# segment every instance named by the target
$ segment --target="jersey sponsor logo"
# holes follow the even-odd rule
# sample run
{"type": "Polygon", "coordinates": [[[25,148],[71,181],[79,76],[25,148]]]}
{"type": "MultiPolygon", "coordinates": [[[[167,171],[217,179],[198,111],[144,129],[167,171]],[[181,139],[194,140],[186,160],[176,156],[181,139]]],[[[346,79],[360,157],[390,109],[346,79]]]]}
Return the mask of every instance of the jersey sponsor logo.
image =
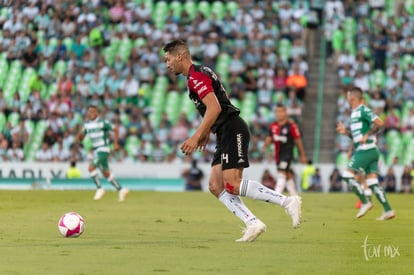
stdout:
{"type": "Polygon", "coordinates": [[[287,141],[287,136],[283,136],[275,134],[273,135],[273,139],[275,142],[279,142],[286,143],[287,141]]]}
{"type": "Polygon", "coordinates": [[[288,133],[288,129],[287,128],[283,128],[282,130],[282,134],[286,135],[288,133]]]}
{"type": "Polygon", "coordinates": [[[243,158],[242,145],[243,136],[240,132],[239,134],[237,134],[236,138],[237,144],[238,156],[239,158],[243,158]]]}

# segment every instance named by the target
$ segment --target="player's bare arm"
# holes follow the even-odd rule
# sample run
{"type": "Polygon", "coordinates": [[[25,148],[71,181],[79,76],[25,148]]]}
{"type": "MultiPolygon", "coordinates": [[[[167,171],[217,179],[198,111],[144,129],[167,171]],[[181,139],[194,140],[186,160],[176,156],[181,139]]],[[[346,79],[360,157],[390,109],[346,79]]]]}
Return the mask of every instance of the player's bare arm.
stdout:
{"type": "Polygon", "coordinates": [[[371,128],[362,138],[360,142],[363,144],[364,144],[371,135],[375,135],[379,134],[382,130],[384,126],[384,123],[382,119],[378,118],[376,118],[373,122],[371,126],[371,128]]]}
{"type": "Polygon", "coordinates": [[[80,143],[81,142],[84,140],[85,136],[84,131],[85,131],[83,127],[80,132],[79,132],[77,137],[80,143]]]}
{"type": "Polygon", "coordinates": [[[182,144],[181,149],[183,153],[187,155],[192,153],[197,150],[198,146],[205,146],[208,140],[210,134],[210,130],[213,125],[217,119],[221,111],[220,105],[214,93],[210,92],[201,100],[206,106],[206,111],[202,121],[200,125],[197,129],[193,136],[188,139],[182,144]]]}
{"type": "Polygon", "coordinates": [[[112,130],[113,130],[114,135],[113,146],[115,151],[117,151],[119,148],[119,125],[117,124],[115,124],[112,130]]]}
{"type": "Polygon", "coordinates": [[[294,139],[295,144],[297,147],[299,151],[301,162],[302,163],[304,164],[307,163],[307,159],[303,144],[302,140],[300,139],[302,138],[298,138],[294,139]]]}
{"type": "Polygon", "coordinates": [[[346,128],[342,122],[338,122],[337,127],[336,129],[337,133],[348,136],[350,138],[352,138],[352,134],[350,130],[346,128]]]}

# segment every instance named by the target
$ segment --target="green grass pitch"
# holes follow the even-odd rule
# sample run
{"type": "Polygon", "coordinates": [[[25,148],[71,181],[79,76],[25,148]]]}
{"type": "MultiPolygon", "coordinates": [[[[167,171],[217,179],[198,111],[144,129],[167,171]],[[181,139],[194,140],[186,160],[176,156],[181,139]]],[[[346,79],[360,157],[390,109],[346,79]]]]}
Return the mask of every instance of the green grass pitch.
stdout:
{"type": "Polygon", "coordinates": [[[254,243],[237,243],[233,241],[241,236],[241,222],[209,193],[176,193],[132,192],[124,203],[117,203],[117,193],[109,191],[101,201],[92,201],[93,191],[0,191],[0,274],[225,274],[414,274],[413,195],[388,195],[397,216],[395,220],[382,222],[374,221],[383,211],[374,198],[375,207],[362,219],[356,221],[354,205],[357,198],[351,194],[303,194],[303,223],[300,229],[292,230],[290,219],[281,208],[261,202],[245,199],[246,204],[267,224],[267,231],[254,243]],[[84,234],[76,239],[64,238],[59,235],[57,224],[60,215],[70,211],[77,211],[84,217],[86,226],[84,234]]]}

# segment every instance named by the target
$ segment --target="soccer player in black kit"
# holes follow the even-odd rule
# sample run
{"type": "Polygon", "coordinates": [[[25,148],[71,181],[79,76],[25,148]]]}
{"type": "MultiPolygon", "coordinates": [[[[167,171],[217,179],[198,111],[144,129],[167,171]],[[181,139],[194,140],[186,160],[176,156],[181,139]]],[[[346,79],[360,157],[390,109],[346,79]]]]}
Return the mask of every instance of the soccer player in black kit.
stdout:
{"type": "Polygon", "coordinates": [[[250,135],[247,125],[239,115],[240,111],[232,105],[222,84],[215,73],[208,67],[193,64],[188,46],[183,40],[174,40],[165,45],[163,49],[165,53],[165,61],[169,71],[186,76],[190,100],[192,100],[203,119],[193,135],[182,143],[180,148],[184,154],[188,155],[198,150],[203,150],[209,141],[210,132],[217,135],[217,147],[213,158],[208,190],[215,196],[232,212],[245,223],[246,228],[242,237],[236,242],[248,242],[253,241],[266,230],[265,224],[256,217],[243,203],[240,196],[268,202],[284,207],[292,219],[292,224],[295,229],[299,226],[301,217],[301,198],[297,196],[284,196],[264,186],[259,182],[242,178],[243,169],[249,166],[248,155],[248,147],[250,135]]]}
{"type": "Polygon", "coordinates": [[[291,169],[291,163],[294,157],[294,147],[297,146],[300,155],[301,163],[307,163],[306,156],[298,126],[293,121],[289,120],[286,108],[283,104],[278,104],[275,110],[277,121],[270,124],[269,130],[269,134],[266,138],[262,151],[264,153],[266,148],[273,142],[275,151],[275,160],[277,167],[277,180],[275,190],[278,193],[282,193],[286,187],[290,195],[295,195],[297,194],[295,186],[293,171],[291,169]]]}

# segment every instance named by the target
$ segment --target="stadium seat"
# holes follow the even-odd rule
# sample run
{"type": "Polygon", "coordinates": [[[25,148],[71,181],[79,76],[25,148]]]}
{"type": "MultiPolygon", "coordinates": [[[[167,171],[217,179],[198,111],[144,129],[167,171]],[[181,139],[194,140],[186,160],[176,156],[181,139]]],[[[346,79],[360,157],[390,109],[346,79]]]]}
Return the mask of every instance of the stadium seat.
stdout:
{"type": "Polygon", "coordinates": [[[211,6],[211,13],[216,15],[217,19],[221,20],[222,19],[224,18],[225,14],[225,6],[222,1],[214,1],[211,6]]]}
{"type": "Polygon", "coordinates": [[[385,75],[384,71],[380,70],[381,69],[377,69],[371,73],[370,78],[370,82],[371,88],[374,88],[378,86],[380,87],[384,87],[386,79],[386,75],[385,75]]]}
{"type": "Polygon", "coordinates": [[[194,19],[196,15],[197,11],[197,6],[195,1],[189,0],[184,3],[184,10],[187,12],[191,19],[194,19]]]}
{"type": "Polygon", "coordinates": [[[53,70],[53,74],[56,78],[57,77],[61,76],[65,74],[67,69],[67,65],[66,61],[62,60],[58,60],[55,64],[53,70]]]}
{"type": "Polygon", "coordinates": [[[278,53],[284,61],[286,61],[290,58],[291,46],[291,42],[287,39],[280,39],[278,45],[278,53]]]}
{"type": "Polygon", "coordinates": [[[226,2],[226,10],[230,12],[232,16],[235,16],[239,8],[239,6],[237,2],[235,1],[230,1],[226,2]]]}
{"type": "Polygon", "coordinates": [[[203,1],[199,1],[197,7],[197,11],[203,14],[206,18],[210,18],[210,3],[204,0],[203,1]]]}
{"type": "Polygon", "coordinates": [[[180,18],[183,8],[182,3],[179,1],[175,0],[171,2],[169,6],[169,10],[171,10],[173,11],[173,15],[178,18],[180,18]]]}
{"type": "Polygon", "coordinates": [[[164,111],[166,112],[170,121],[174,124],[178,119],[181,113],[179,108],[180,106],[180,96],[178,92],[174,91],[169,91],[171,92],[168,92],[164,111]]]}
{"type": "Polygon", "coordinates": [[[2,111],[0,114],[0,132],[3,131],[4,126],[5,126],[6,121],[6,117],[4,113],[2,111]]]}
{"type": "Polygon", "coordinates": [[[12,127],[16,127],[18,125],[20,117],[20,113],[13,112],[9,114],[8,118],[8,122],[10,122],[12,127]]]}

